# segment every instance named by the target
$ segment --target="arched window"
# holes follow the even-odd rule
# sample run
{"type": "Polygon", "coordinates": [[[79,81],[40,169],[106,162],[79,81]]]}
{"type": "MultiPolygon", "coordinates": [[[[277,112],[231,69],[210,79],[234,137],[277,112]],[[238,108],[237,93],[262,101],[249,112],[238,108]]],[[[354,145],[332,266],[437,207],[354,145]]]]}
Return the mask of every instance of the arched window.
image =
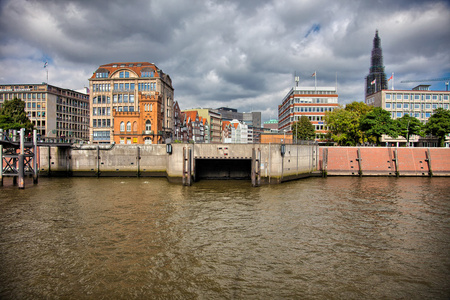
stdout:
{"type": "Polygon", "coordinates": [[[150,120],[147,120],[145,126],[145,130],[147,131],[151,131],[151,124],[150,120]]]}
{"type": "Polygon", "coordinates": [[[125,131],[125,125],[123,121],[120,123],[120,131],[123,132],[125,131]]]}
{"type": "Polygon", "coordinates": [[[131,130],[131,122],[127,122],[127,126],[126,129],[129,133],[131,130]]]}
{"type": "Polygon", "coordinates": [[[152,106],[154,105],[150,104],[150,112],[152,112],[152,106]]]}
{"type": "Polygon", "coordinates": [[[133,131],[136,132],[137,132],[137,122],[135,122],[137,121],[133,122],[133,131]]]}

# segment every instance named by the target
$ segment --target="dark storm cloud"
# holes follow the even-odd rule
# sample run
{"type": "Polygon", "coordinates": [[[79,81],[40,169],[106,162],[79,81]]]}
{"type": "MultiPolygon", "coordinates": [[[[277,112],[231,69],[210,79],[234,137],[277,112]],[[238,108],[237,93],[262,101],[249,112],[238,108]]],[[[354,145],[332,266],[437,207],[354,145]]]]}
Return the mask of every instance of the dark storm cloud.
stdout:
{"type": "Polygon", "coordinates": [[[294,73],[301,77],[300,85],[314,86],[313,72],[317,71],[317,85],[322,86],[334,86],[338,77],[339,102],[362,101],[364,94],[364,78],[368,73],[370,65],[370,53],[375,30],[379,30],[387,73],[396,72],[396,82],[408,78],[440,77],[450,73],[450,7],[446,1],[380,1],[281,0],[251,1],[229,0],[190,1],[172,0],[159,1],[137,0],[130,1],[108,0],[61,1],[53,0],[2,0],[0,4],[0,79],[1,83],[38,82],[44,81],[43,61],[49,61],[50,83],[77,90],[87,84],[87,80],[99,65],[119,61],[151,61],[172,77],[176,97],[182,108],[229,106],[243,111],[262,110],[264,118],[276,117],[277,106],[292,86],[294,73]]]}

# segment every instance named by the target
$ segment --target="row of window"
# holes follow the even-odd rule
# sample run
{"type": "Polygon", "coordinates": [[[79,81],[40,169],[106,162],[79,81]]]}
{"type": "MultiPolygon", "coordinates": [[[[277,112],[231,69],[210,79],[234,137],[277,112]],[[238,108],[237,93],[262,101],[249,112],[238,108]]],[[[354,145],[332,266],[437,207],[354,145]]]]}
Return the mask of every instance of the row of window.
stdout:
{"type": "Polygon", "coordinates": [[[290,109],[291,112],[324,112],[331,111],[336,107],[295,107],[290,109]]]}
{"type": "Polygon", "coordinates": [[[94,141],[105,140],[110,140],[110,131],[94,131],[93,134],[93,139],[94,141]]]}
{"type": "Polygon", "coordinates": [[[138,83],[138,90],[141,91],[156,91],[156,82],[151,82],[153,83],[138,83]]]}
{"type": "Polygon", "coordinates": [[[45,110],[46,106],[46,104],[44,101],[41,105],[41,102],[27,102],[26,105],[27,108],[30,109],[32,109],[30,108],[41,110],[39,109],[45,110]]]}
{"type": "Polygon", "coordinates": [[[113,110],[115,110],[119,112],[134,112],[135,110],[134,111],[134,106],[115,106],[114,105],[113,110]]]}
{"type": "Polygon", "coordinates": [[[154,77],[154,71],[144,71],[142,72],[141,73],[141,77],[154,77]]]}
{"type": "Polygon", "coordinates": [[[402,109],[421,109],[423,110],[428,109],[432,109],[434,110],[438,108],[442,108],[447,109],[449,108],[449,104],[428,104],[400,103],[396,103],[390,104],[392,103],[386,103],[385,105],[386,109],[395,109],[393,108],[402,109]]]}
{"type": "Polygon", "coordinates": [[[34,111],[32,112],[28,112],[27,114],[28,118],[44,117],[46,116],[46,112],[45,111],[41,112],[40,111],[36,112],[34,111]]]}
{"type": "Polygon", "coordinates": [[[116,94],[114,95],[113,96],[113,103],[134,103],[135,101],[135,95],[133,94],[116,94]]]}
{"type": "Polygon", "coordinates": [[[423,113],[419,113],[413,112],[415,113],[392,112],[392,118],[394,119],[403,117],[405,115],[410,115],[416,118],[420,119],[427,119],[431,117],[432,113],[430,112],[423,113]]]}
{"type": "Polygon", "coordinates": [[[109,119],[93,119],[93,123],[92,123],[93,128],[97,128],[106,127],[108,128],[111,127],[111,120],[109,119]]]}
{"type": "Polygon", "coordinates": [[[99,95],[99,96],[93,98],[93,104],[109,104],[110,102],[110,97],[108,96],[103,95],[99,95]]]}
{"type": "Polygon", "coordinates": [[[290,104],[295,103],[337,103],[335,99],[325,98],[300,98],[296,97],[292,100],[291,98],[290,104]]]}
{"type": "MultiPolygon", "coordinates": [[[[134,92],[135,88],[135,83],[114,83],[114,92],[121,91],[127,91],[134,92]]],[[[138,91],[156,91],[156,82],[151,82],[153,83],[138,83],[138,91]]],[[[111,88],[111,84],[93,84],[93,92],[109,92],[111,88]]],[[[0,94],[1,98],[2,94],[0,94]]],[[[35,95],[37,94],[32,94],[35,95]]]]}
{"type": "Polygon", "coordinates": [[[93,92],[103,92],[110,91],[111,85],[109,84],[93,84],[93,88],[92,86],[93,92]]]}
{"type": "Polygon", "coordinates": [[[416,100],[441,100],[439,101],[445,100],[449,100],[449,95],[445,95],[439,94],[441,95],[433,94],[406,94],[396,93],[394,94],[386,93],[385,99],[388,100],[416,100]]]}
{"type": "Polygon", "coordinates": [[[97,73],[96,74],[96,78],[107,78],[109,77],[109,73],[107,72],[99,72],[97,73]]]}
{"type": "Polygon", "coordinates": [[[110,116],[111,114],[111,107],[93,107],[93,115],[96,116],[96,115],[101,116],[110,116]]]}
{"type": "Polygon", "coordinates": [[[20,99],[24,101],[28,100],[45,99],[46,99],[46,94],[44,93],[4,93],[6,94],[0,93],[0,100],[12,100],[15,98],[20,99]]]}
{"type": "Polygon", "coordinates": [[[123,71],[119,72],[119,78],[129,78],[129,72],[127,71],[123,71]]]}

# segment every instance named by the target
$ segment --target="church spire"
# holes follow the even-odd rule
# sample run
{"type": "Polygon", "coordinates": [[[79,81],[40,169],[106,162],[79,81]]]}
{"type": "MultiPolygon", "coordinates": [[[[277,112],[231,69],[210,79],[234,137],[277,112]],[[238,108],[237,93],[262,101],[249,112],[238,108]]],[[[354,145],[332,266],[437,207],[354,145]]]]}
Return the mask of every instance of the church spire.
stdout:
{"type": "Polygon", "coordinates": [[[376,30],[375,36],[373,40],[373,46],[371,60],[371,66],[369,70],[369,74],[366,78],[366,96],[377,92],[383,89],[387,89],[387,82],[386,75],[384,71],[383,59],[381,46],[381,42],[378,34],[378,30],[376,30]]]}

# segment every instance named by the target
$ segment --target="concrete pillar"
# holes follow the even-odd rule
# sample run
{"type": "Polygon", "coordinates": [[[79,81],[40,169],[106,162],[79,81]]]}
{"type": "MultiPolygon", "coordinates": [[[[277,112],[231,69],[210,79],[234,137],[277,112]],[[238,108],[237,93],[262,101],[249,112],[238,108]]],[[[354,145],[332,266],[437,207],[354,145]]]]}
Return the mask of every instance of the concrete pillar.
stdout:
{"type": "Polygon", "coordinates": [[[20,147],[19,162],[18,167],[19,185],[19,189],[23,189],[25,188],[24,177],[24,144],[25,132],[23,127],[20,131],[20,147]]]}
{"type": "Polygon", "coordinates": [[[38,165],[37,160],[38,162],[37,137],[37,130],[33,130],[33,183],[36,184],[38,183],[38,165]]]}

